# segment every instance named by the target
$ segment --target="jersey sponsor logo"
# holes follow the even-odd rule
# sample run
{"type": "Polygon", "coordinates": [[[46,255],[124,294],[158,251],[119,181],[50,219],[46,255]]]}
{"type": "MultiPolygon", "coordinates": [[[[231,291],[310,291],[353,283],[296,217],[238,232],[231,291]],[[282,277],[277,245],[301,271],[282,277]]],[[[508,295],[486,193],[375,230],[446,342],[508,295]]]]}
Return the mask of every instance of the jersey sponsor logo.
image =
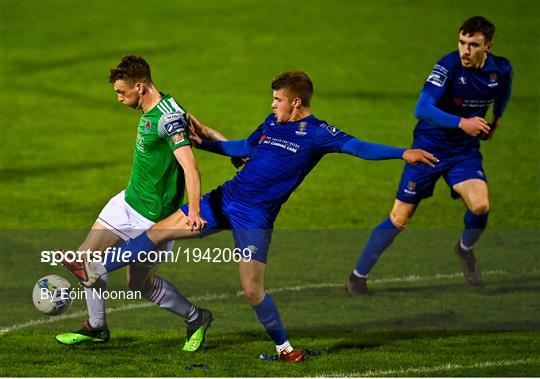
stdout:
{"type": "Polygon", "coordinates": [[[454,97],[454,102],[457,106],[461,106],[464,102],[464,100],[460,98],[454,97]]]}
{"type": "Polygon", "coordinates": [[[489,108],[489,107],[494,101],[494,99],[464,99],[463,102],[462,106],[464,107],[473,108],[489,108]]]}
{"type": "Polygon", "coordinates": [[[184,142],[185,138],[184,133],[179,133],[171,136],[171,139],[175,145],[180,143],[184,142]]]}
{"type": "Polygon", "coordinates": [[[273,146],[281,148],[291,152],[296,153],[298,150],[300,146],[299,144],[286,140],[269,136],[263,136],[265,137],[263,140],[261,136],[261,139],[260,144],[273,146]]]}
{"type": "Polygon", "coordinates": [[[262,134],[260,138],[258,143],[260,144],[266,139],[266,135],[264,134],[262,134]]]}
{"type": "Polygon", "coordinates": [[[307,124],[307,122],[300,122],[298,129],[295,133],[300,136],[306,135],[308,133],[306,132],[305,132],[307,124]]]}
{"type": "Polygon", "coordinates": [[[151,125],[151,121],[150,120],[146,120],[145,125],[145,127],[144,131],[146,134],[150,132],[151,125]]]}

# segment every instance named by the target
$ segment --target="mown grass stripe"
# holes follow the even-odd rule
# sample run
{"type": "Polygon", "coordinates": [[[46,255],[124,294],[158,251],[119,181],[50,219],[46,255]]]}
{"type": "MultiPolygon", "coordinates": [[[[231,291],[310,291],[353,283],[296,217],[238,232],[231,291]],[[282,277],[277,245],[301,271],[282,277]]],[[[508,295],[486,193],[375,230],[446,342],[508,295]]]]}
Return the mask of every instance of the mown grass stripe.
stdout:
{"type": "Polygon", "coordinates": [[[440,372],[453,371],[465,369],[477,369],[493,367],[501,367],[517,365],[523,365],[535,363],[539,360],[536,358],[525,358],[527,359],[495,361],[489,361],[468,365],[449,363],[443,365],[435,366],[410,367],[406,368],[379,370],[372,370],[364,372],[343,373],[329,374],[318,376],[321,377],[375,377],[398,376],[403,376],[413,374],[426,374],[440,372]]]}

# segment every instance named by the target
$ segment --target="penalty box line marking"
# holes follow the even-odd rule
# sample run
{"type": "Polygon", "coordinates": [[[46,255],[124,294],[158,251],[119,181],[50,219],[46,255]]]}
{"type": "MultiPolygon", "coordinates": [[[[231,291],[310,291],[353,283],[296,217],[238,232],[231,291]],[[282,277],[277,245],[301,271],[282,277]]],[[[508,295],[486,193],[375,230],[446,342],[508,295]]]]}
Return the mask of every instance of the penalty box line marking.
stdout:
{"type": "MultiPolygon", "coordinates": [[[[50,317],[43,319],[37,319],[22,323],[18,323],[10,326],[0,328],[0,337],[12,331],[29,328],[34,326],[52,323],[64,320],[86,317],[87,313],[85,310],[73,313],[64,315],[50,317]]],[[[382,284],[387,283],[410,282],[415,282],[427,280],[442,280],[462,277],[463,273],[454,273],[450,274],[437,274],[433,276],[425,276],[413,275],[398,277],[383,278],[370,280],[370,283],[378,283],[382,284]]],[[[269,289],[266,292],[270,294],[279,292],[298,291],[321,288],[331,288],[344,286],[344,283],[320,283],[318,284],[312,284],[269,289]]],[[[217,300],[244,296],[241,290],[240,291],[235,294],[210,294],[191,298],[191,302],[217,300]]],[[[135,309],[147,308],[156,305],[150,302],[149,303],[124,305],[116,308],[107,308],[105,312],[110,313],[135,309]]],[[[484,271],[484,275],[508,275],[512,273],[502,270],[484,271]]]]}
{"type": "Polygon", "coordinates": [[[538,358],[527,358],[525,359],[513,360],[491,361],[481,362],[469,365],[457,364],[450,363],[438,366],[430,366],[412,367],[395,369],[379,370],[371,370],[364,372],[341,373],[322,375],[318,377],[380,377],[422,374],[426,374],[439,372],[452,371],[467,369],[466,370],[496,367],[533,364],[538,362],[538,358]]]}

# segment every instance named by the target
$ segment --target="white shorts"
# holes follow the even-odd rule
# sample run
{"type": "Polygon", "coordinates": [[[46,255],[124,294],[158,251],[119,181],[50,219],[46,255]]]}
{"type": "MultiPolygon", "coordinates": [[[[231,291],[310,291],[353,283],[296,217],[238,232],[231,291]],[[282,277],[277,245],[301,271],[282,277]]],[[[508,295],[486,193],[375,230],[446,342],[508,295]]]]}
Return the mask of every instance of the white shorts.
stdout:
{"type": "MultiPolygon", "coordinates": [[[[155,223],[152,221],[147,219],[132,208],[125,200],[125,190],[123,190],[109,201],[99,214],[97,222],[124,240],[131,239],[136,237],[152,227],[155,223]]],[[[175,241],[169,241],[164,249],[168,250],[172,250],[175,241]]]]}

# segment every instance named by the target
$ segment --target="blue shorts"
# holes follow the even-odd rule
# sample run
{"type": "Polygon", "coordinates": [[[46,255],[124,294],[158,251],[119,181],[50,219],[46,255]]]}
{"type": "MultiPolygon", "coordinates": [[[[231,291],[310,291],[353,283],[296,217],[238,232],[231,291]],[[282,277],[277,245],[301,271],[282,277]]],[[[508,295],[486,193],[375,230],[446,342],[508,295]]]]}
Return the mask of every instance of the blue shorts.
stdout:
{"type": "MultiPolygon", "coordinates": [[[[218,187],[202,197],[200,205],[202,218],[207,221],[207,224],[201,232],[201,236],[205,236],[223,230],[232,230],[235,246],[245,257],[248,249],[251,253],[251,259],[264,263],[266,263],[268,251],[270,245],[273,226],[276,216],[267,211],[247,206],[232,199],[222,187],[218,187]]],[[[187,215],[189,210],[188,204],[183,204],[180,209],[187,215]]]]}
{"type": "Polygon", "coordinates": [[[482,156],[479,151],[475,151],[469,154],[443,159],[433,168],[424,164],[420,164],[416,166],[406,163],[401,177],[396,196],[397,199],[407,203],[416,204],[423,199],[432,197],[435,185],[439,178],[443,176],[451,191],[451,196],[455,199],[460,197],[452,188],[454,185],[470,179],[478,179],[488,182],[482,166],[482,156]]]}

